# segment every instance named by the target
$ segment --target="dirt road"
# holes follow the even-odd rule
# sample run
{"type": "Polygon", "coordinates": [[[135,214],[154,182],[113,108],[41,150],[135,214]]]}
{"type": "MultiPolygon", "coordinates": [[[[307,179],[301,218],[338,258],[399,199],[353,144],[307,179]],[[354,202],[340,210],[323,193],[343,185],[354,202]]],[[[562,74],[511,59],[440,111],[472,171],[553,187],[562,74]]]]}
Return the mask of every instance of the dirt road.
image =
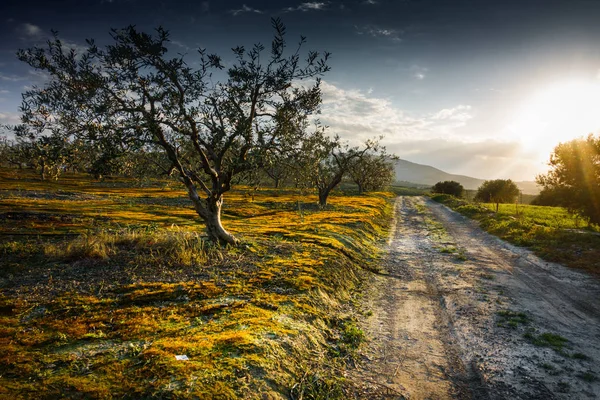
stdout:
{"type": "Polygon", "coordinates": [[[428,199],[417,197],[399,197],[396,201],[395,219],[388,245],[388,254],[383,273],[374,277],[364,298],[364,328],[370,340],[357,368],[349,377],[355,382],[362,382],[361,394],[363,398],[411,399],[600,399],[600,282],[588,276],[539,259],[527,251],[510,245],[483,232],[475,223],[428,199]]]}

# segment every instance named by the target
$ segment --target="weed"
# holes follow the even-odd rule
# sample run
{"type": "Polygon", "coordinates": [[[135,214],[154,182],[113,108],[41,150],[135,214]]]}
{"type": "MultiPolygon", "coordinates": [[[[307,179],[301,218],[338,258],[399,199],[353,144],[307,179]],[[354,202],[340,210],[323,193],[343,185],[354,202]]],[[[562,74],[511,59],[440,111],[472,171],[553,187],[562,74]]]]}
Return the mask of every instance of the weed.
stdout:
{"type": "Polygon", "coordinates": [[[536,336],[533,332],[529,331],[524,334],[524,337],[536,346],[545,347],[551,348],[561,354],[563,354],[563,350],[569,340],[557,334],[547,332],[536,336]]]}
{"type": "Polygon", "coordinates": [[[587,361],[591,360],[591,357],[590,357],[585,354],[579,352],[571,354],[573,355],[570,356],[575,359],[587,361]]]}
{"type": "Polygon", "coordinates": [[[452,254],[457,252],[457,248],[455,247],[444,247],[440,249],[440,251],[441,253],[452,254]]]}
{"type": "Polygon", "coordinates": [[[366,341],[366,337],[364,331],[358,327],[354,320],[349,320],[344,323],[343,331],[342,334],[343,334],[342,341],[354,349],[358,348],[362,343],[366,341]]]}
{"type": "Polygon", "coordinates": [[[592,372],[590,371],[586,371],[588,372],[582,373],[577,375],[577,377],[588,383],[594,382],[598,380],[597,376],[592,372]]]}
{"type": "Polygon", "coordinates": [[[548,363],[545,363],[541,364],[541,366],[542,368],[548,371],[553,371],[557,369],[551,364],[548,363]]]}
{"type": "Polygon", "coordinates": [[[529,317],[525,313],[512,311],[513,310],[502,310],[497,312],[499,319],[497,325],[501,327],[517,328],[520,325],[524,325],[529,323],[529,317]]]}
{"type": "Polygon", "coordinates": [[[466,250],[463,248],[459,248],[456,254],[456,255],[455,259],[458,261],[467,261],[468,259],[467,255],[466,254],[466,250]]]}
{"type": "Polygon", "coordinates": [[[556,386],[557,386],[557,392],[562,393],[568,393],[570,390],[570,385],[568,382],[560,381],[559,381],[556,386]]]}
{"type": "Polygon", "coordinates": [[[292,387],[290,391],[290,398],[293,400],[332,400],[343,399],[345,398],[342,387],[343,379],[338,377],[328,376],[324,376],[316,372],[310,372],[306,371],[296,383],[292,387]]]}

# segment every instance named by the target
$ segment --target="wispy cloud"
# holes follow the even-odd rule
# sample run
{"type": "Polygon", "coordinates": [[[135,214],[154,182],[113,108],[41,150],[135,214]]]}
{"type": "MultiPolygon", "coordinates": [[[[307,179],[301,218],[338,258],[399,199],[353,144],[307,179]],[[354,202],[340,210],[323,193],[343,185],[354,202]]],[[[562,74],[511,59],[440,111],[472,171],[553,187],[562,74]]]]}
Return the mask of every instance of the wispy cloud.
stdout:
{"type": "Polygon", "coordinates": [[[428,68],[417,65],[413,65],[410,67],[410,71],[412,75],[412,77],[418,80],[424,80],[426,77],[429,70],[428,68]]]}
{"type": "Polygon", "coordinates": [[[315,11],[322,10],[326,9],[329,3],[325,2],[305,2],[295,7],[288,7],[283,10],[285,12],[289,12],[300,11],[304,12],[311,11],[315,11]]]}
{"type": "Polygon", "coordinates": [[[22,23],[24,24],[20,24],[17,28],[19,34],[25,35],[29,37],[35,37],[39,36],[42,32],[42,30],[39,26],[29,23],[22,23]]]}
{"type": "Polygon", "coordinates": [[[356,34],[363,35],[369,35],[367,36],[386,38],[396,42],[402,41],[401,34],[402,36],[403,31],[394,29],[384,28],[373,25],[366,25],[361,27],[359,26],[355,26],[356,34]]]}
{"type": "Polygon", "coordinates": [[[12,82],[16,82],[25,80],[28,78],[27,77],[15,75],[7,75],[0,72],[0,80],[12,82]]]}
{"type": "Polygon", "coordinates": [[[185,51],[189,51],[190,49],[190,47],[179,41],[175,40],[171,40],[170,43],[176,46],[185,50],[185,51]]]}
{"type": "Polygon", "coordinates": [[[378,4],[378,2],[374,0],[366,0],[362,2],[364,3],[363,4],[373,5],[378,4]]]}
{"type": "Polygon", "coordinates": [[[243,4],[242,8],[228,11],[234,16],[236,16],[243,13],[254,13],[261,14],[264,12],[263,11],[250,7],[245,4],[243,4]]]}

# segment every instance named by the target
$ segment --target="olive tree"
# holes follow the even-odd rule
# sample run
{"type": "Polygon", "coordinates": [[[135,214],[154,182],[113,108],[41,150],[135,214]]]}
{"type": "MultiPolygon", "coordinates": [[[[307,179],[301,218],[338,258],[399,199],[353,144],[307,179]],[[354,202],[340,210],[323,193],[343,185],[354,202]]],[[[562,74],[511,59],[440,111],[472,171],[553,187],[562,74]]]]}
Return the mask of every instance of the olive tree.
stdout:
{"type": "Polygon", "coordinates": [[[395,175],[393,161],[398,157],[386,155],[384,151],[377,154],[372,154],[368,152],[361,157],[357,157],[351,162],[348,170],[348,174],[350,178],[358,187],[359,194],[371,190],[379,190],[390,184],[393,180],[395,175]]]}
{"type": "Polygon", "coordinates": [[[281,148],[302,142],[303,130],[286,128],[303,123],[307,117],[318,110],[321,100],[319,76],[328,71],[327,60],[329,55],[310,51],[303,59],[301,50],[306,38],[301,38],[298,46],[290,54],[286,51],[285,28],[279,20],[273,20],[274,38],[266,56],[264,45],[258,44],[247,50],[243,47],[233,48],[235,60],[227,70],[223,81],[213,79],[213,71],[225,69],[221,58],[202,49],[198,50],[199,66],[193,69],[180,54],[171,58],[168,53],[169,32],[160,27],[152,34],[140,32],[133,26],[111,32],[113,43],[102,48],[89,39],[87,50],[81,54],[66,49],[56,35],[44,48],[38,47],[18,51],[19,59],[48,75],[49,79],[44,87],[28,90],[23,95],[22,122],[36,129],[40,135],[49,130],[95,142],[104,141],[133,149],[142,147],[158,149],[165,154],[185,186],[196,211],[205,223],[208,235],[212,240],[224,244],[235,244],[239,241],[221,225],[221,211],[225,193],[231,189],[232,179],[238,174],[259,168],[268,154],[281,148]],[[301,86],[294,83],[311,77],[310,85],[301,86]]]}
{"type": "Polygon", "coordinates": [[[319,206],[323,208],[327,205],[327,201],[330,194],[342,181],[344,177],[348,175],[352,166],[361,159],[369,154],[374,154],[378,152],[385,152],[384,148],[379,146],[379,138],[366,140],[362,146],[350,146],[347,142],[343,142],[338,136],[331,137],[326,134],[324,128],[318,127],[304,142],[296,157],[297,161],[296,167],[300,181],[317,189],[319,206]]]}
{"type": "Polygon", "coordinates": [[[498,212],[500,202],[501,203],[510,203],[514,201],[519,194],[519,189],[513,181],[509,179],[507,180],[498,179],[496,180],[486,180],[478,189],[474,200],[490,203],[495,203],[496,207],[496,212],[498,212]]]}

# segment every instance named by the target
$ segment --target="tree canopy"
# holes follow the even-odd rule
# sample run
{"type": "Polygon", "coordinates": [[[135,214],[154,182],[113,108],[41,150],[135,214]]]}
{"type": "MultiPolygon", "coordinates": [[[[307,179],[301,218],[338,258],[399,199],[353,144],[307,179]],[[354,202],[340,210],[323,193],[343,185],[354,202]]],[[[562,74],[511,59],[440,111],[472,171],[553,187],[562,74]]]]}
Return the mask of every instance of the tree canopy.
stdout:
{"type": "Polygon", "coordinates": [[[519,194],[519,189],[513,181],[509,179],[507,180],[498,179],[496,180],[486,180],[478,189],[474,200],[490,203],[496,203],[496,212],[498,211],[500,203],[510,203],[516,200],[516,199],[519,194]]]}
{"type": "Polygon", "coordinates": [[[543,188],[538,201],[543,204],[560,205],[587,218],[590,223],[600,224],[600,136],[590,135],[586,138],[579,138],[556,146],[550,157],[549,165],[551,169],[547,174],[538,176],[536,180],[543,188]]]}
{"type": "Polygon", "coordinates": [[[462,197],[464,192],[464,188],[459,182],[453,181],[444,181],[442,182],[437,182],[431,189],[432,193],[448,194],[457,197],[462,197]]]}
{"type": "Polygon", "coordinates": [[[244,172],[260,168],[271,155],[291,151],[302,145],[308,116],[318,111],[321,101],[319,76],[329,70],[327,63],[329,55],[310,51],[302,58],[303,36],[296,48],[286,55],[285,26],[276,18],[273,22],[274,37],[267,55],[264,45],[257,44],[247,51],[243,46],[232,49],[235,60],[227,70],[225,81],[215,81],[211,72],[225,68],[219,56],[199,50],[199,68],[191,68],[180,54],[171,58],[168,53],[169,32],[160,27],[152,34],[140,32],[133,26],[111,32],[113,43],[102,49],[89,39],[87,50],[80,54],[65,48],[56,35],[45,48],[37,47],[18,51],[19,59],[48,75],[50,80],[43,87],[30,89],[23,94],[22,111],[22,128],[29,136],[66,138],[100,146],[111,151],[129,152],[143,149],[149,152],[160,150],[168,161],[167,169],[174,169],[186,187],[197,213],[205,222],[208,235],[215,242],[235,244],[238,240],[223,228],[220,218],[224,192],[230,191],[233,177],[244,172]],[[295,83],[308,78],[309,82],[304,87],[295,83]]]}

